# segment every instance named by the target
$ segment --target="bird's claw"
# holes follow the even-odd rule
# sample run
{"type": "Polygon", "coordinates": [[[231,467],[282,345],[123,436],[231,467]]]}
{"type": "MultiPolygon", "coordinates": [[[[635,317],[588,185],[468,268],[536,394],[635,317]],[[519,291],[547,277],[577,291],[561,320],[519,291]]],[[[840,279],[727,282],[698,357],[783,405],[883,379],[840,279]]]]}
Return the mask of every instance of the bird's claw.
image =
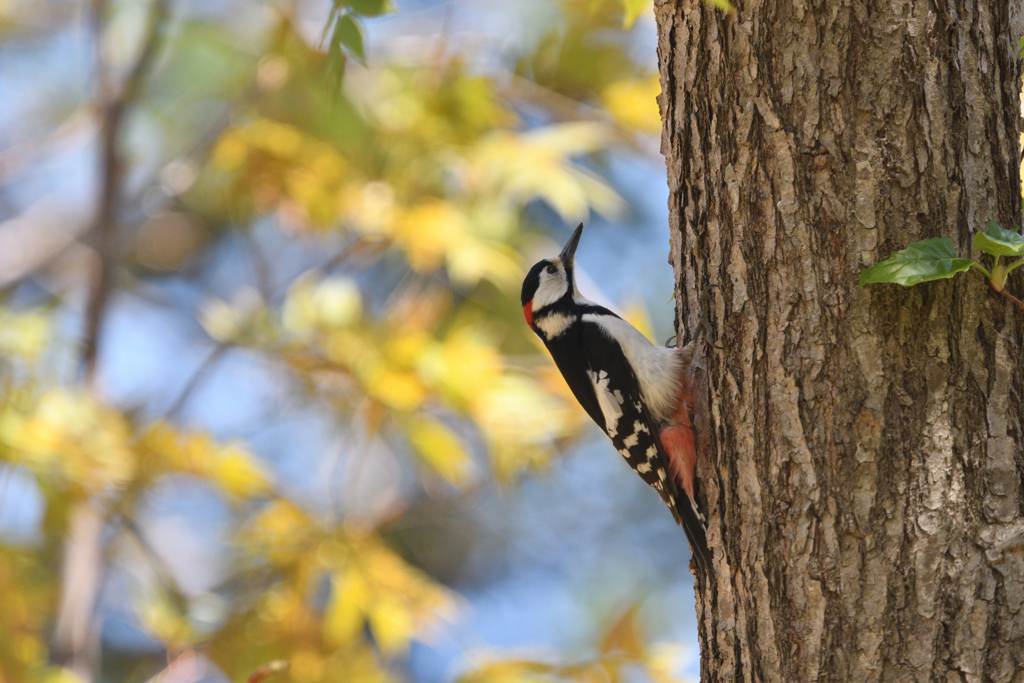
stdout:
{"type": "MultiPolygon", "coordinates": [[[[716,350],[724,350],[724,347],[717,344],[706,334],[712,330],[709,319],[706,313],[707,298],[713,288],[719,288],[719,286],[714,284],[708,284],[701,292],[698,298],[701,313],[692,334],[690,343],[699,338],[716,350]]],[[[670,347],[674,346],[673,342],[677,340],[677,335],[674,335],[666,341],[665,346],[670,347]]]]}

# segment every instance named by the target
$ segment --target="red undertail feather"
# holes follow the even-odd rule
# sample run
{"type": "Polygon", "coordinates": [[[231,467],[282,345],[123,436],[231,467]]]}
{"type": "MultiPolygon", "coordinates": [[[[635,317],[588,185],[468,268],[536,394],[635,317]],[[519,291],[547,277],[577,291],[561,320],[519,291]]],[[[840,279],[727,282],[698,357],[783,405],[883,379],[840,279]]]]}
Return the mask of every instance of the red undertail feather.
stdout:
{"type": "Polygon", "coordinates": [[[680,374],[680,393],[679,402],[670,424],[661,430],[660,435],[661,442],[669,458],[671,471],[681,486],[691,498],[695,500],[695,489],[694,482],[697,454],[692,422],[694,400],[693,393],[693,383],[690,365],[686,362],[680,374]]]}

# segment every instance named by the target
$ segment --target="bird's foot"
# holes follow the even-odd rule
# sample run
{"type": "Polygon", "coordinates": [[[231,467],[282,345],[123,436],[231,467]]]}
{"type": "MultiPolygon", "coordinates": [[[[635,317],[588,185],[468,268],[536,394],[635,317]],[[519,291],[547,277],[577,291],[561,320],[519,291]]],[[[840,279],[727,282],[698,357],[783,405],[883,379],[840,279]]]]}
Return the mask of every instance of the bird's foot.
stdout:
{"type": "MultiPolygon", "coordinates": [[[[713,332],[707,312],[707,301],[712,289],[720,287],[714,284],[709,284],[701,291],[699,298],[700,316],[688,343],[679,348],[681,353],[687,353],[691,358],[695,350],[693,342],[700,339],[716,350],[724,350],[723,346],[718,345],[709,334],[713,332]]],[[[673,347],[677,341],[677,335],[673,335],[666,342],[665,347],[673,347]]]]}

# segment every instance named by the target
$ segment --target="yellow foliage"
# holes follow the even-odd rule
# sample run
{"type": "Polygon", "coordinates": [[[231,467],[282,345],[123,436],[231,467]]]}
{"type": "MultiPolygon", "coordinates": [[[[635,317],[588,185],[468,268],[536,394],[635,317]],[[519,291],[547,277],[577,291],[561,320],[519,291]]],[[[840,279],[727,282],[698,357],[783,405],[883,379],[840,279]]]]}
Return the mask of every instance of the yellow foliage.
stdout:
{"type": "Polygon", "coordinates": [[[394,409],[403,412],[411,411],[419,407],[427,397],[427,391],[419,379],[414,373],[383,366],[376,366],[366,372],[363,376],[364,386],[368,394],[394,409]]]}
{"type": "Polygon", "coordinates": [[[377,598],[368,614],[368,620],[370,628],[383,654],[387,656],[393,656],[404,652],[415,633],[416,627],[413,611],[409,608],[402,597],[384,593],[377,598]]]}
{"type": "Polygon", "coordinates": [[[338,203],[342,218],[359,231],[368,234],[377,234],[390,235],[393,231],[399,209],[394,188],[385,181],[375,181],[362,184],[356,184],[343,187],[339,194],[338,203]]]}
{"type": "Polygon", "coordinates": [[[623,201],[613,189],[588,170],[571,162],[571,157],[595,152],[607,145],[611,133],[601,124],[576,122],[543,127],[527,133],[500,132],[483,141],[468,155],[467,160],[474,168],[470,175],[480,179],[489,190],[497,192],[508,201],[521,206],[536,198],[544,199],[566,222],[574,223],[585,219],[591,208],[607,216],[619,215],[623,207],[623,201]]]}
{"type": "Polygon", "coordinates": [[[345,328],[356,322],[362,316],[362,297],[357,285],[350,278],[342,277],[327,278],[316,284],[311,273],[297,279],[290,287],[282,311],[282,322],[286,330],[299,336],[307,335],[315,330],[345,328]]]}
{"type": "Polygon", "coordinates": [[[147,596],[136,602],[136,612],[141,625],[159,640],[175,649],[181,649],[191,644],[196,637],[196,633],[189,620],[173,603],[166,591],[157,589],[150,592],[147,596]]]}
{"type": "Polygon", "coordinates": [[[641,302],[635,302],[626,306],[623,312],[623,318],[632,325],[650,341],[656,344],[654,340],[654,334],[650,319],[645,308],[641,302]]]}
{"type": "Polygon", "coordinates": [[[225,134],[218,142],[213,151],[212,159],[216,166],[227,171],[236,171],[244,165],[249,151],[249,143],[237,132],[232,131],[225,134]]]}
{"type": "Polygon", "coordinates": [[[454,486],[460,487],[467,482],[472,472],[472,462],[469,455],[454,432],[441,422],[430,417],[417,417],[408,427],[408,439],[421,459],[428,467],[454,486]]]}
{"type": "Polygon", "coordinates": [[[452,405],[458,408],[468,407],[486,390],[498,380],[502,372],[502,359],[496,348],[488,342],[479,328],[468,326],[456,330],[441,342],[428,347],[419,359],[418,368],[420,375],[432,386],[439,390],[452,405]]]}
{"type": "Polygon", "coordinates": [[[631,28],[642,11],[649,6],[649,0],[623,0],[624,6],[624,12],[623,27],[627,30],[631,28]]]}
{"type": "Polygon", "coordinates": [[[51,330],[49,316],[37,311],[18,312],[0,306],[0,357],[20,357],[30,361],[36,360],[49,344],[51,330]]]}
{"type": "Polygon", "coordinates": [[[520,264],[520,260],[513,250],[499,243],[473,239],[467,239],[451,248],[447,255],[447,267],[449,275],[454,283],[465,286],[475,285],[482,280],[486,279],[503,289],[508,289],[519,283],[523,273],[520,264]]]}
{"type": "Polygon", "coordinates": [[[240,545],[250,553],[257,556],[266,558],[275,564],[284,565],[293,562],[305,551],[311,548],[318,532],[308,514],[286,499],[279,498],[272,501],[248,524],[240,539],[240,545]]]}
{"type": "MultiPolygon", "coordinates": [[[[569,222],[583,219],[591,209],[614,216],[624,207],[621,198],[594,174],[571,160],[607,148],[612,136],[605,125],[578,122],[548,126],[522,134],[493,128],[497,123],[511,122],[511,114],[496,104],[489,81],[464,74],[456,65],[447,79],[438,80],[435,74],[381,70],[365,92],[371,120],[381,125],[388,165],[355,171],[366,160],[347,157],[338,149],[287,124],[261,118],[227,130],[218,142],[213,158],[214,166],[234,176],[234,191],[250,198],[258,211],[280,208],[289,216],[325,227],[342,226],[362,233],[390,238],[415,272],[430,273],[445,267],[454,284],[471,287],[486,279],[503,288],[513,288],[521,275],[519,259],[507,244],[519,211],[529,202],[541,198],[569,222]]],[[[215,338],[232,338],[227,331],[217,330],[215,338]]]]}
{"type": "Polygon", "coordinates": [[[262,297],[253,287],[242,287],[234,295],[230,303],[214,297],[208,300],[200,309],[198,319],[211,338],[223,342],[238,342],[260,337],[267,325],[267,314],[262,297]]]}
{"type": "MultiPolygon", "coordinates": [[[[48,656],[45,635],[55,602],[55,568],[46,566],[30,553],[14,548],[0,546],[0,594],[3,598],[3,616],[0,620],[0,680],[26,680],[28,671],[38,671],[40,667],[46,664],[48,656]]],[[[47,674],[58,673],[47,670],[47,674]]]]}
{"type": "Polygon", "coordinates": [[[89,493],[97,493],[109,487],[121,487],[134,475],[135,458],[130,448],[130,428],[126,419],[117,411],[100,403],[89,395],[56,388],[45,393],[32,405],[24,409],[9,406],[0,416],[0,444],[6,447],[10,461],[26,467],[41,476],[57,478],[62,484],[80,487],[89,493]]]}
{"type": "MultiPolygon", "coordinates": [[[[197,148],[164,170],[160,185],[195,218],[198,257],[205,237],[239,229],[238,210],[274,213],[284,231],[343,230],[352,246],[331,268],[362,269],[389,248],[406,261],[405,280],[384,303],[382,287],[364,297],[356,278],[312,272],[293,281],[279,309],[277,280],[295,261],[270,253],[271,286],[262,292],[243,286],[229,301],[210,299],[197,313],[204,330],[225,347],[246,346],[285,364],[313,399],[347,417],[350,406],[369,431],[391,429],[406,440],[424,466],[458,488],[476,474],[463,434],[486,441],[499,479],[548,461],[557,440],[577,430],[582,414],[558,373],[550,365],[528,376],[504,352],[523,345],[524,326],[509,328],[503,314],[523,275],[518,245],[527,205],[542,200],[567,221],[622,211],[624,201],[578,159],[607,150],[614,137],[610,125],[575,122],[517,131],[515,114],[491,76],[471,76],[456,58],[412,68],[352,69],[366,88],[347,82],[336,112],[302,60],[322,61],[284,20],[271,41],[275,53],[214,58],[260,62],[259,82],[240,100],[228,101],[229,125],[216,141],[202,182],[195,182],[192,158],[207,158],[208,149],[197,148]],[[272,111],[291,118],[291,123],[270,119],[272,111]]],[[[230,605],[223,623],[214,624],[198,598],[190,611],[175,591],[156,587],[136,603],[140,623],[171,650],[192,647],[208,623],[209,654],[234,681],[253,650],[261,659],[288,658],[291,681],[391,683],[390,661],[456,611],[456,596],[391,550],[374,531],[352,530],[340,516],[345,506],[316,518],[277,492],[268,469],[242,444],[186,432],[163,420],[146,426],[79,388],[45,389],[68,368],[35,368],[52,355],[48,315],[0,307],[0,356],[24,364],[2,378],[8,391],[0,400],[0,458],[37,475],[47,507],[43,533],[62,530],[69,504],[85,495],[104,502],[109,534],[131,534],[139,506],[159,478],[181,472],[208,482],[235,506],[223,523],[239,522],[236,551],[224,555],[230,605]]],[[[6,546],[0,554],[0,680],[79,683],[71,670],[48,666],[47,638],[59,600],[59,544],[49,538],[29,552],[38,561],[21,565],[6,546]]],[[[612,115],[628,126],[655,131],[650,106],[657,79],[602,85],[599,79],[586,87],[601,93],[612,115]]],[[[513,661],[489,669],[494,681],[598,680],[600,666],[556,667],[513,661]]],[[[140,575],[162,581],[158,555],[147,551],[130,558],[154,563],[140,575]]],[[[212,64],[210,83],[230,80],[226,64],[212,64]]],[[[306,237],[301,249],[333,249],[338,244],[306,237]]],[[[103,565],[123,560],[118,537],[103,565]]],[[[192,150],[183,140],[168,140],[169,149],[192,150]]],[[[175,40],[172,61],[191,45],[175,40]]],[[[141,536],[130,547],[146,549],[148,538],[141,536]]],[[[269,243],[257,229],[256,250],[269,243]]]]}
{"type": "Polygon", "coordinates": [[[302,594],[293,584],[285,583],[271,588],[263,593],[258,611],[262,626],[273,636],[290,639],[306,637],[317,630],[316,617],[302,594]]]}
{"type": "Polygon", "coordinates": [[[615,82],[606,87],[602,94],[602,98],[608,111],[622,124],[646,133],[657,134],[661,131],[660,111],[657,99],[661,92],[659,74],[655,73],[643,79],[629,79],[615,82]]]}
{"type": "Polygon", "coordinates": [[[557,437],[567,435],[572,429],[572,418],[564,403],[543,390],[539,384],[528,377],[508,373],[474,401],[472,408],[472,415],[490,441],[531,444],[535,445],[549,443],[557,437]]]}
{"type": "Polygon", "coordinates": [[[290,664],[290,679],[299,683],[311,683],[322,680],[327,664],[326,658],[318,652],[310,648],[303,648],[292,654],[289,660],[290,664]]]}
{"type": "Polygon", "coordinates": [[[338,648],[326,659],[323,676],[320,680],[324,683],[333,683],[337,681],[358,681],[358,683],[399,683],[397,679],[382,665],[374,650],[365,644],[359,644],[343,648],[338,648]]]}
{"type": "Polygon", "coordinates": [[[574,430],[577,424],[575,417],[566,404],[547,393],[534,381],[526,377],[509,373],[474,402],[470,414],[481,429],[488,443],[495,474],[500,481],[507,481],[522,469],[545,464],[557,437],[566,435],[574,430]]]}
{"type": "Polygon", "coordinates": [[[324,628],[325,636],[330,644],[337,646],[350,643],[358,637],[363,627],[365,614],[365,607],[371,600],[370,589],[362,573],[357,571],[335,574],[332,578],[330,600],[325,611],[324,628]]]}
{"type": "Polygon", "coordinates": [[[82,678],[76,673],[70,669],[59,666],[48,666],[38,679],[39,683],[84,683],[82,678]]]}
{"type": "Polygon", "coordinates": [[[236,443],[224,445],[217,444],[208,434],[182,434],[165,422],[158,422],[151,425],[139,436],[138,448],[142,454],[155,459],[149,466],[157,471],[166,470],[185,472],[210,481],[231,499],[237,501],[265,495],[271,491],[270,478],[253,456],[236,443]]]}
{"type": "Polygon", "coordinates": [[[217,449],[212,455],[210,466],[210,473],[215,484],[230,497],[239,500],[251,498],[267,494],[270,489],[269,479],[263,469],[255,463],[253,456],[237,445],[217,449]]]}
{"type": "Polygon", "coordinates": [[[247,185],[260,209],[272,208],[261,204],[275,203],[281,198],[288,198],[303,208],[312,221],[322,226],[328,226],[337,219],[337,195],[348,171],[348,165],[342,155],[332,146],[290,125],[263,118],[259,118],[245,125],[229,129],[223,134],[215,147],[212,159],[217,168],[239,176],[243,186],[247,185]]]}
{"type": "Polygon", "coordinates": [[[426,349],[431,345],[432,339],[427,333],[420,329],[402,324],[402,321],[397,321],[399,325],[389,328],[385,335],[386,340],[385,345],[386,357],[398,366],[412,369],[426,349]]]}
{"type": "Polygon", "coordinates": [[[537,683],[556,679],[554,667],[542,663],[516,660],[490,662],[480,667],[468,675],[461,678],[458,683],[537,683]]]}
{"type": "Polygon", "coordinates": [[[443,262],[445,255],[456,245],[466,239],[466,228],[463,215],[447,202],[431,200],[413,207],[404,213],[396,223],[394,235],[396,241],[403,249],[412,269],[424,272],[429,272],[438,268],[443,262]]]}
{"type": "Polygon", "coordinates": [[[676,643],[663,642],[651,645],[645,656],[645,662],[648,673],[652,681],[656,683],[683,683],[674,673],[678,670],[686,654],[686,648],[682,644],[676,643]]]}
{"type": "Polygon", "coordinates": [[[451,593],[405,562],[374,537],[352,537],[347,554],[333,571],[331,597],[325,611],[325,636],[336,646],[351,642],[361,630],[363,624],[367,623],[384,655],[394,655],[406,650],[411,639],[425,637],[443,616],[455,614],[456,601],[451,593]]]}
{"type": "Polygon", "coordinates": [[[613,621],[596,642],[597,657],[574,663],[552,663],[520,659],[490,659],[459,679],[458,683],[557,683],[561,682],[594,683],[615,683],[639,678],[660,683],[682,683],[674,674],[681,664],[682,647],[674,643],[648,644],[638,617],[640,605],[635,605],[619,618],[613,621]]]}

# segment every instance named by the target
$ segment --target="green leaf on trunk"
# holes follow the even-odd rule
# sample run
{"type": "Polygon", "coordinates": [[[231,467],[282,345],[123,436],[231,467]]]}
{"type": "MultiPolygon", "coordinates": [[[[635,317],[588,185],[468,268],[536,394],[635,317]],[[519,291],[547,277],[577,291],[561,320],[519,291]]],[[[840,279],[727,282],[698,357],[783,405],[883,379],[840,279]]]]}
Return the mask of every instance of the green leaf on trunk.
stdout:
{"type": "Polygon", "coordinates": [[[1024,237],[1018,233],[1003,228],[994,221],[989,221],[986,232],[976,232],[974,238],[974,248],[994,256],[1016,256],[1024,254],[1024,237]]]}
{"type": "Polygon", "coordinates": [[[968,270],[974,262],[969,259],[958,258],[954,250],[953,243],[949,238],[942,237],[924,240],[913,243],[903,250],[893,253],[890,258],[862,271],[860,279],[860,286],[871,283],[894,283],[907,286],[934,280],[949,278],[958,273],[968,270]]]}

